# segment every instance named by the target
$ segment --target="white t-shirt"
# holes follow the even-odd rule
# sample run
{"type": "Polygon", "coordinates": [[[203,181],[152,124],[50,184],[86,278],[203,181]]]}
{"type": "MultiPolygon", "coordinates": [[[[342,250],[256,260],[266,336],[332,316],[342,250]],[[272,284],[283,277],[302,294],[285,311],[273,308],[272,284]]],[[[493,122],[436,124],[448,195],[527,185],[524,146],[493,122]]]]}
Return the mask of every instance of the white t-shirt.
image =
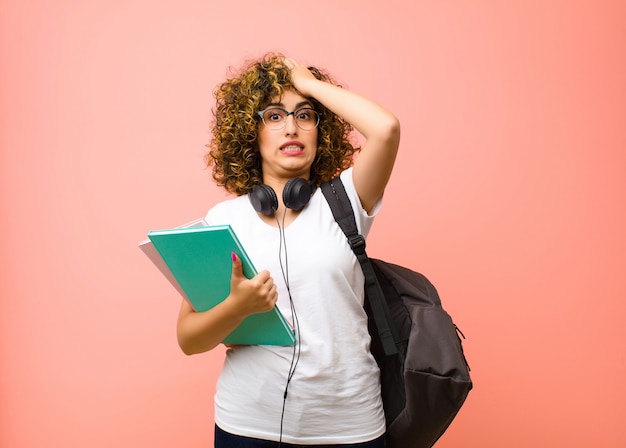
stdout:
{"type": "MultiPolygon", "coordinates": [[[[286,400],[282,436],[283,442],[298,444],[333,444],[365,442],[379,437],[385,430],[384,413],[380,396],[379,370],[369,350],[370,338],[367,328],[367,318],[363,309],[364,279],[360,266],[336,221],[319,187],[305,208],[284,231],[286,249],[280,250],[280,233],[278,228],[266,224],[254,210],[247,195],[219,203],[208,212],[207,221],[211,224],[231,224],[258,271],[267,269],[277,285],[279,294],[278,307],[291,325],[295,326],[289,299],[290,291],[299,324],[300,358],[289,386],[286,400]],[[287,291],[279,257],[280,252],[289,284],[287,291]]],[[[238,346],[228,351],[217,385],[215,400],[215,421],[220,428],[233,434],[269,440],[279,440],[283,397],[294,354],[294,347],[258,346],[238,346]]],[[[352,203],[360,233],[366,236],[380,205],[368,216],[361,206],[352,181],[352,169],[342,172],[341,177],[352,203]]]]}

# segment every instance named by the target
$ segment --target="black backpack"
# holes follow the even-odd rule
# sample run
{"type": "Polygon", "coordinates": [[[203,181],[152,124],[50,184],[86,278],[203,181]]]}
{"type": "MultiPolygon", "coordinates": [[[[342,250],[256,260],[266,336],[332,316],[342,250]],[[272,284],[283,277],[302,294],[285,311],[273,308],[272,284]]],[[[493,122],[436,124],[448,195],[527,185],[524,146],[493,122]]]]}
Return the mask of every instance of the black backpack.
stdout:
{"type": "Polygon", "coordinates": [[[368,317],[369,332],[372,336],[371,351],[379,366],[381,374],[381,391],[387,425],[387,448],[431,448],[449,426],[463,404],[472,386],[468,365],[464,355],[459,334],[464,337],[442,306],[436,289],[425,276],[400,266],[369,258],[365,251],[365,240],[358,232],[352,208],[340,178],[336,178],[320,186],[337,221],[364,270],[366,296],[365,307],[368,317]]]}

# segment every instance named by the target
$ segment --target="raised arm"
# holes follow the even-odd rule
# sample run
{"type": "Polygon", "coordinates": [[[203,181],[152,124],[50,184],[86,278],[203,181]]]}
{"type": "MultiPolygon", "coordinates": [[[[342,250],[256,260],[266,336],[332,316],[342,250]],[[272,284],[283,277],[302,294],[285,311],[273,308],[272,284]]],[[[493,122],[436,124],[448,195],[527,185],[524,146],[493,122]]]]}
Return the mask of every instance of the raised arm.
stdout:
{"type": "Polygon", "coordinates": [[[399,145],[400,137],[400,125],[398,119],[390,112],[376,103],[358,94],[323,81],[317,80],[308,68],[287,57],[284,62],[291,68],[291,76],[293,84],[302,95],[314,98],[336,114],[342,117],[364,136],[365,140],[360,153],[356,159],[353,170],[353,178],[355,186],[363,207],[366,211],[371,212],[376,203],[382,195],[391,175],[399,145]]]}

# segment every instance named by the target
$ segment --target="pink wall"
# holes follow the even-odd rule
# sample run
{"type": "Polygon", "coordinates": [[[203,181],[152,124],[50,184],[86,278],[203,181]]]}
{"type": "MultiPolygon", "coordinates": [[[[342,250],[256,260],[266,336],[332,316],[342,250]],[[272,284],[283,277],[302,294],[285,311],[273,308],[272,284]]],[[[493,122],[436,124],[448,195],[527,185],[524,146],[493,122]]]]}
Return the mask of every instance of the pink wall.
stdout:
{"type": "Polygon", "coordinates": [[[370,254],[404,263],[427,274],[437,284],[445,304],[468,338],[465,343],[476,388],[438,447],[625,447],[623,404],[626,398],[625,318],[626,188],[626,7],[625,1],[388,1],[242,2],[122,0],[92,1],[0,1],[0,251],[0,447],[207,447],[212,439],[212,394],[223,351],[188,358],[177,349],[174,332],[179,298],[135,245],[149,229],[176,225],[203,214],[222,195],[201,165],[214,86],[225,77],[227,67],[272,48],[332,71],[345,86],[373,97],[397,113],[404,125],[401,152],[383,211],[370,237],[370,254]]]}

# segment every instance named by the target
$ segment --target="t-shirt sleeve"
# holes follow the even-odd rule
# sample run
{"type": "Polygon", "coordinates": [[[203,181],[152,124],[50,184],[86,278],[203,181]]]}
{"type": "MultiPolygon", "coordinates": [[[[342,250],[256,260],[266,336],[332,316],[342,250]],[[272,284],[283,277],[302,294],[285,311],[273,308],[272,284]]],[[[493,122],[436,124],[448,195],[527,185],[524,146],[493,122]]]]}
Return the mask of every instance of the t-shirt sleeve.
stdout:
{"type": "Polygon", "coordinates": [[[357,224],[357,227],[360,232],[366,239],[374,220],[382,206],[382,196],[378,201],[373,208],[371,213],[368,214],[366,210],[363,208],[355,188],[352,175],[352,168],[349,168],[341,173],[340,177],[344,185],[347,194],[351,202],[357,224]]]}

